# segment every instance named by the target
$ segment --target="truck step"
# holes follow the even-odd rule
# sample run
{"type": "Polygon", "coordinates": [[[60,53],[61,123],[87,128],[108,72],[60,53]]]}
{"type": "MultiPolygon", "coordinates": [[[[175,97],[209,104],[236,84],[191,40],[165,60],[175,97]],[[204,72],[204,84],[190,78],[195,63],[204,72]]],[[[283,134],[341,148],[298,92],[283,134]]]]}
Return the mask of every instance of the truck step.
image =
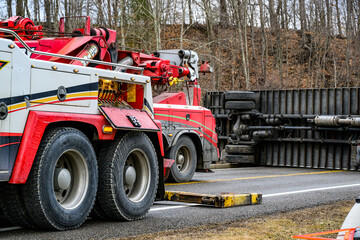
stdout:
{"type": "Polygon", "coordinates": [[[255,159],[254,155],[226,155],[224,158],[225,161],[229,163],[251,163],[251,164],[255,163],[255,159]]]}
{"type": "Polygon", "coordinates": [[[165,191],[165,199],[169,201],[203,204],[213,206],[217,208],[223,208],[239,206],[250,205],[261,204],[262,200],[262,194],[254,193],[237,194],[231,193],[222,193],[219,195],[200,194],[194,193],[175,191],[165,191]]]}

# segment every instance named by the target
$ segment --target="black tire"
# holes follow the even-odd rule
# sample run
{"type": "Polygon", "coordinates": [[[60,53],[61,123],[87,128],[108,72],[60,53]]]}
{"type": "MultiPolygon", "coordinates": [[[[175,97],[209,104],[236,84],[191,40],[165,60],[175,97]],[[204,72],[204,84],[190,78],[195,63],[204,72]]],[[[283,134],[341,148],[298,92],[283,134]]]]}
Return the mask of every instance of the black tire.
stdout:
{"type": "Polygon", "coordinates": [[[6,217],[5,216],[1,208],[0,209],[0,227],[8,227],[13,225],[13,223],[6,217]]]}
{"type": "Polygon", "coordinates": [[[181,136],[176,143],[171,149],[169,153],[169,158],[175,160],[174,164],[171,166],[170,173],[168,180],[172,182],[182,183],[190,181],[194,174],[196,169],[197,161],[197,155],[195,146],[193,142],[189,137],[185,136],[181,136]]]}
{"type": "Polygon", "coordinates": [[[253,164],[255,161],[255,157],[252,155],[226,155],[224,158],[226,162],[231,163],[240,163],[253,164]]]}
{"type": "Polygon", "coordinates": [[[92,219],[103,220],[108,220],[108,218],[105,213],[103,209],[99,205],[96,200],[93,208],[90,214],[90,216],[92,219]]]}
{"type": "MultiPolygon", "coordinates": [[[[8,216],[10,214],[5,215],[3,209],[9,209],[7,208],[8,206],[9,208],[8,204],[5,204],[5,199],[8,198],[12,198],[13,200],[17,197],[15,197],[12,195],[5,195],[10,193],[9,192],[4,190],[8,184],[7,183],[4,183],[0,184],[0,197],[1,195],[0,202],[0,228],[3,227],[11,227],[9,226],[20,225],[18,224],[14,224],[14,222],[10,220],[8,216]]],[[[14,201],[12,201],[12,205],[11,205],[9,210],[12,210],[14,207],[15,209],[14,202],[14,201]]],[[[22,212],[24,210],[22,209],[18,212],[22,212]]],[[[17,217],[20,214],[16,214],[17,217]]]]}
{"type": "Polygon", "coordinates": [[[254,92],[242,91],[228,91],[224,93],[225,100],[250,100],[255,101],[255,94],[254,92]]]}
{"type": "Polygon", "coordinates": [[[225,103],[225,107],[226,109],[235,110],[250,110],[255,108],[255,102],[251,101],[228,101],[226,102],[225,103]]]}
{"type": "Polygon", "coordinates": [[[26,184],[23,186],[23,196],[25,205],[30,217],[34,223],[41,228],[53,230],[69,230],[78,228],[85,221],[91,210],[95,201],[97,181],[97,163],[95,153],[91,144],[87,137],[77,129],[71,128],[55,128],[46,133],[39,147],[33,166],[26,184]]]}
{"type": "Polygon", "coordinates": [[[150,209],[154,201],[157,190],[158,182],[158,165],[156,151],[151,141],[144,133],[138,132],[132,132],[120,137],[108,145],[103,147],[99,156],[99,161],[101,164],[99,167],[99,180],[98,193],[96,205],[96,210],[101,209],[108,219],[117,221],[121,221],[125,220],[130,221],[144,218],[146,214],[150,209]]]}
{"type": "Polygon", "coordinates": [[[253,145],[226,145],[225,147],[225,151],[229,154],[254,154],[255,149],[253,145]]]}
{"type": "Polygon", "coordinates": [[[4,221],[5,225],[11,225],[20,226],[26,228],[30,228],[32,229],[37,228],[31,219],[25,207],[24,202],[22,195],[22,189],[23,185],[16,185],[5,183],[0,184],[0,194],[1,198],[0,205],[0,212],[2,212],[0,219],[1,227],[4,221]]]}

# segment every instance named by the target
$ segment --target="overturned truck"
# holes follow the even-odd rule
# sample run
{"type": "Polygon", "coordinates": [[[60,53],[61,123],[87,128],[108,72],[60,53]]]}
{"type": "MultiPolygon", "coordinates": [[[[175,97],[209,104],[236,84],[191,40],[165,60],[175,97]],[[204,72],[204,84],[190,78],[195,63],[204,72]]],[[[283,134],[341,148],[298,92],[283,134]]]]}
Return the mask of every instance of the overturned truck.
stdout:
{"type": "Polygon", "coordinates": [[[221,159],[227,162],[259,165],[350,170],[357,170],[359,164],[360,144],[360,88],[354,88],[304,89],[282,90],[263,90],[248,92],[241,91],[213,92],[206,93],[204,100],[204,105],[211,110],[216,120],[217,131],[219,140],[218,144],[221,152],[221,159]]]}

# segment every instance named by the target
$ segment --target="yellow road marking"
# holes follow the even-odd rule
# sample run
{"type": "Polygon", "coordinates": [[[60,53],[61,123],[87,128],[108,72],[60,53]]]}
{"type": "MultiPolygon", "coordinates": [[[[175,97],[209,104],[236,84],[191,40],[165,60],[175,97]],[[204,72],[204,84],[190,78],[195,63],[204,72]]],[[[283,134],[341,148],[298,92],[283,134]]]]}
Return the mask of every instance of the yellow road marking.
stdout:
{"type": "Polygon", "coordinates": [[[314,172],[304,173],[297,173],[281,175],[271,175],[263,176],[245,177],[241,178],[223,179],[219,179],[203,181],[190,182],[184,183],[167,183],[165,184],[166,186],[179,185],[193,184],[202,183],[222,182],[227,181],[247,180],[254,179],[270,178],[283,177],[295,176],[308,175],[324,174],[331,173],[343,172],[345,170],[335,170],[331,171],[314,172]]]}

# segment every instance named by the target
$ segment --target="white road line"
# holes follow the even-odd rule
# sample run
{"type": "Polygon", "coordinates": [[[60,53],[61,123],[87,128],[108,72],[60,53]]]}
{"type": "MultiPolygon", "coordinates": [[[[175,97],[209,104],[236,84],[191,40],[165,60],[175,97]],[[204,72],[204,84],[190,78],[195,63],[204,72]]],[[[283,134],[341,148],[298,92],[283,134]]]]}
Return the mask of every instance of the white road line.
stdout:
{"type": "Polygon", "coordinates": [[[15,226],[16,227],[12,227],[0,228],[0,232],[9,231],[14,230],[21,229],[21,227],[15,226]]]}
{"type": "Polygon", "coordinates": [[[174,209],[189,207],[194,206],[201,206],[201,204],[189,203],[184,203],[184,205],[171,206],[163,207],[154,208],[150,209],[150,212],[156,211],[160,211],[174,209]]]}
{"type": "MultiPolygon", "coordinates": [[[[335,186],[309,189],[294,191],[278,193],[270,194],[266,194],[262,195],[263,198],[274,197],[286,195],[298,194],[303,193],[319,191],[331,190],[345,188],[355,187],[360,186],[360,182],[359,184],[354,184],[335,186]]],[[[183,205],[177,206],[171,206],[154,208],[150,209],[150,212],[160,211],[167,210],[183,208],[199,205],[202,205],[200,204],[189,204],[191,203],[183,205]]]]}
{"type": "Polygon", "coordinates": [[[294,191],[278,193],[270,194],[265,194],[262,196],[263,198],[272,197],[287,195],[303,193],[318,191],[330,190],[337,189],[353,187],[360,186],[360,182],[359,184],[354,184],[344,185],[328,187],[320,188],[309,189],[294,191]]]}
{"type": "MultiPolygon", "coordinates": [[[[229,170],[227,171],[232,170],[240,170],[238,171],[245,170],[252,170],[255,168],[253,167],[247,167],[241,168],[236,167],[232,168],[213,168],[209,170],[218,171],[222,171],[229,170]]],[[[256,169],[262,168],[264,167],[259,167],[256,169]]],[[[201,171],[200,173],[202,173],[201,171]]]]}

